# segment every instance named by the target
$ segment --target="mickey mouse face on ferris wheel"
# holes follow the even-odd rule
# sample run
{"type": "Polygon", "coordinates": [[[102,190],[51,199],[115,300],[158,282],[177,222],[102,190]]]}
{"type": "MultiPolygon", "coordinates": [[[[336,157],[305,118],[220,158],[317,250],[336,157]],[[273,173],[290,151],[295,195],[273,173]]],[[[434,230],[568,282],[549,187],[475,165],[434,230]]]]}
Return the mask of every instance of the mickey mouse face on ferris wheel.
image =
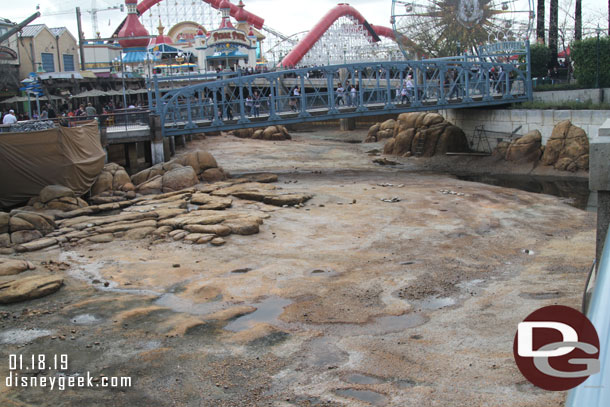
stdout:
{"type": "Polygon", "coordinates": [[[458,0],[457,13],[458,21],[463,25],[468,28],[472,28],[481,22],[484,16],[484,12],[483,8],[478,0],[458,0]]]}

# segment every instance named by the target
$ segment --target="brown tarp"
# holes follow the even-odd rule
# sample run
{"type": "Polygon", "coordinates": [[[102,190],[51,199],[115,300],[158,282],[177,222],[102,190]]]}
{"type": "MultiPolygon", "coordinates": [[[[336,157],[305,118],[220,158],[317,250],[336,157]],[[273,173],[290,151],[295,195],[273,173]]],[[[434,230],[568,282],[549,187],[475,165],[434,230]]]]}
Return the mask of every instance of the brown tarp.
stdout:
{"type": "Polygon", "coordinates": [[[8,207],[27,202],[30,198],[38,195],[45,186],[54,184],[66,186],[73,190],[79,196],[88,191],[103,168],[105,159],[105,153],[101,146],[97,121],[89,121],[78,127],[61,127],[40,131],[17,133],[0,133],[0,207],[8,207]]]}

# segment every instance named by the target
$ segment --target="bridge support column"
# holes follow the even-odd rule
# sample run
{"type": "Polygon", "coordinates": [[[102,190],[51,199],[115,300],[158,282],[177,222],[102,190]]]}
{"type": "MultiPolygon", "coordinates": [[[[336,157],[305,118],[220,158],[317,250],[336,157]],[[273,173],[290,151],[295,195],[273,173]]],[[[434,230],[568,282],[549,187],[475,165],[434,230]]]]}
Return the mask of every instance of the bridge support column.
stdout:
{"type": "Polygon", "coordinates": [[[163,143],[164,161],[165,162],[169,161],[171,158],[171,154],[170,141],[171,137],[164,137],[162,143],[163,143]]]}
{"type": "Polygon", "coordinates": [[[610,162],[607,157],[610,157],[610,119],[607,119],[598,131],[598,139],[593,139],[590,143],[590,153],[589,158],[590,162],[589,183],[589,190],[597,192],[598,197],[597,208],[596,260],[596,264],[598,264],[602,253],[604,243],[610,222],[610,162]]]}
{"type": "Polygon", "coordinates": [[[169,137],[169,144],[170,152],[170,156],[174,156],[175,155],[176,147],[176,141],[175,143],[176,137],[172,136],[173,137],[169,137]]]}
{"type": "Polygon", "coordinates": [[[137,143],[125,143],[124,146],[126,162],[128,168],[128,172],[133,173],[137,172],[138,168],[138,162],[137,143]]]}
{"type": "Polygon", "coordinates": [[[350,118],[340,119],[340,130],[343,131],[350,131],[355,129],[356,125],[356,121],[355,117],[350,118]]]}
{"type": "Polygon", "coordinates": [[[166,156],[164,150],[164,142],[162,134],[161,124],[159,116],[151,114],[149,117],[149,124],[151,135],[150,148],[151,154],[151,164],[154,165],[164,162],[166,156]]]}
{"type": "Polygon", "coordinates": [[[177,144],[182,147],[186,147],[186,136],[184,135],[182,135],[177,137],[177,144]]]}

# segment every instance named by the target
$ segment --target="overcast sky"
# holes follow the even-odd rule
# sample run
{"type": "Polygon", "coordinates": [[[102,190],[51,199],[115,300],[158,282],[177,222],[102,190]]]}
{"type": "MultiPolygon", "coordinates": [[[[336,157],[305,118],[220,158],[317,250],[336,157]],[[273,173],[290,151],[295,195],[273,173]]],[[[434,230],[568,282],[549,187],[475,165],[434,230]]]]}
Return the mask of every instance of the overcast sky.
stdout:
{"type": "MultiPolygon", "coordinates": [[[[319,21],[322,16],[338,2],[330,0],[244,0],[247,10],[265,19],[265,24],[287,35],[302,31],[308,30],[319,21]]],[[[3,7],[0,16],[19,22],[36,11],[36,5],[40,5],[40,11],[44,15],[33,23],[44,23],[51,27],[66,26],[76,36],[77,32],[75,14],[75,7],[80,6],[83,11],[83,28],[87,38],[92,35],[91,21],[90,14],[84,11],[92,8],[92,0],[2,0],[3,4],[10,3],[10,7],[3,7]]],[[[392,0],[353,0],[348,3],[355,7],[371,24],[390,26],[392,0]]],[[[583,0],[583,6],[585,23],[594,21],[599,22],[602,27],[607,28],[607,4],[607,0],[583,0]]],[[[99,26],[102,36],[110,36],[126,14],[116,10],[98,12],[98,18],[99,26]]],[[[119,0],[93,0],[99,10],[120,4],[119,0]]],[[[560,0],[560,4],[572,11],[574,0],[560,0]]],[[[419,3],[426,0],[414,0],[419,3]]],[[[231,1],[237,4],[237,0],[231,1]]]]}

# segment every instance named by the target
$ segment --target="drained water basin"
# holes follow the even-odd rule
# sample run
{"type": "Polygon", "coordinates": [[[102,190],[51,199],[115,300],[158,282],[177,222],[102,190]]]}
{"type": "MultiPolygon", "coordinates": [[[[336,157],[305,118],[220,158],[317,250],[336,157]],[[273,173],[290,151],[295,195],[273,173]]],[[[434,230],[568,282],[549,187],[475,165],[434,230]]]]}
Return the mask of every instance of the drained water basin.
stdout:
{"type": "Polygon", "coordinates": [[[529,192],[546,194],[556,196],[563,198],[567,198],[567,203],[577,208],[585,210],[593,210],[596,206],[596,197],[590,193],[588,186],[588,180],[583,180],[571,178],[567,179],[555,177],[538,177],[519,175],[465,175],[463,176],[458,176],[458,179],[498,186],[517,189],[529,192]]]}
{"type": "Polygon", "coordinates": [[[290,300],[278,297],[270,297],[257,304],[252,305],[257,308],[257,310],[249,314],[239,317],[225,326],[226,331],[227,330],[236,332],[245,330],[257,323],[278,323],[278,317],[282,314],[284,307],[292,303],[290,300]]]}
{"type": "Polygon", "coordinates": [[[355,384],[379,384],[385,382],[381,379],[376,377],[358,373],[354,373],[347,376],[345,379],[347,382],[355,384]]]}
{"type": "Polygon", "coordinates": [[[0,333],[0,344],[20,344],[27,343],[41,337],[48,336],[54,333],[50,330],[34,329],[14,329],[12,330],[8,330],[0,333]]]}
{"type": "Polygon", "coordinates": [[[343,389],[339,390],[336,390],[335,393],[340,396],[351,398],[366,402],[371,404],[375,406],[383,406],[387,405],[387,398],[381,394],[373,391],[367,390],[343,389]]]}

